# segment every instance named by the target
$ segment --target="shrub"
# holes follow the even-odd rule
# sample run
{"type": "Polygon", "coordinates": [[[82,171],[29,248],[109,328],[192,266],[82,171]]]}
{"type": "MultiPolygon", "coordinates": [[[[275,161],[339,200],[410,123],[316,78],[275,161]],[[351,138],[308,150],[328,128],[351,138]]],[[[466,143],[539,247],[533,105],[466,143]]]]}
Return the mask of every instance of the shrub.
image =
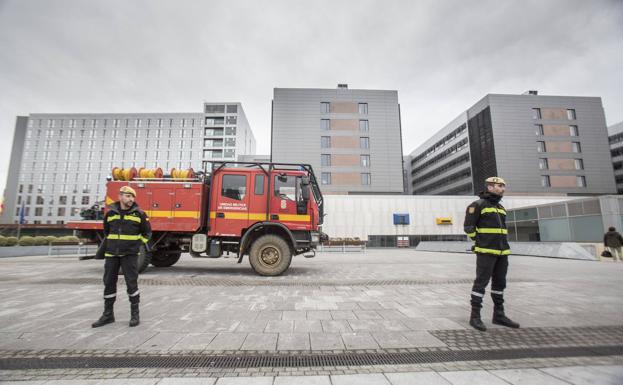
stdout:
{"type": "Polygon", "coordinates": [[[21,246],[32,246],[36,245],[36,240],[34,237],[30,236],[23,236],[19,238],[18,244],[21,246]]]}
{"type": "Polygon", "coordinates": [[[41,246],[46,245],[48,244],[47,237],[43,236],[35,236],[34,239],[34,244],[37,246],[41,246]]]}
{"type": "Polygon", "coordinates": [[[6,237],[0,235],[0,247],[5,246],[6,246],[7,241],[6,237]]]}
{"type": "Polygon", "coordinates": [[[16,237],[10,236],[12,237],[6,237],[6,246],[14,246],[18,244],[18,239],[16,237]]]}
{"type": "Polygon", "coordinates": [[[46,245],[51,243],[58,237],[54,236],[44,236],[43,239],[44,237],[46,241],[46,245]]]}
{"type": "Polygon", "coordinates": [[[79,241],[78,237],[74,236],[61,236],[63,237],[59,237],[52,241],[53,244],[65,244],[69,243],[73,244],[77,244],[80,242],[79,241]]]}

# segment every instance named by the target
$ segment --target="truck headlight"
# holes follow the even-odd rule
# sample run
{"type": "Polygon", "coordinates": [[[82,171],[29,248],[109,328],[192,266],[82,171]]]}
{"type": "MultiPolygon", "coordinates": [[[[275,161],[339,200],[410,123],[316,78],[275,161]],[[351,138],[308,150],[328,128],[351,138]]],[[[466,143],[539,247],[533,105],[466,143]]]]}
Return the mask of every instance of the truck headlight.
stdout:
{"type": "Polygon", "coordinates": [[[312,233],[311,236],[311,243],[314,244],[318,244],[319,242],[319,234],[317,233],[312,233]]]}

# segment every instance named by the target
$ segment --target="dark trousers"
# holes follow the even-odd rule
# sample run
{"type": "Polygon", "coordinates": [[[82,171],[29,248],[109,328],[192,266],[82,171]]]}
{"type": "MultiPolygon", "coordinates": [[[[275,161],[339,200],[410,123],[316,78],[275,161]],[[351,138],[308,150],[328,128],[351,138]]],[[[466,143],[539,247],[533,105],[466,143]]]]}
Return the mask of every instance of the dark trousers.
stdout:
{"type": "Polygon", "coordinates": [[[138,278],[138,255],[127,255],[129,256],[117,257],[105,257],[105,269],[103,279],[105,288],[104,289],[104,298],[106,302],[111,303],[115,301],[116,297],[119,268],[122,267],[130,303],[134,304],[138,304],[140,300],[140,296],[137,282],[138,278]]]}
{"type": "Polygon", "coordinates": [[[491,289],[491,296],[496,310],[503,311],[503,292],[506,287],[506,276],[508,268],[508,255],[498,256],[487,254],[477,254],[476,269],[476,278],[473,285],[471,295],[471,303],[472,307],[479,310],[482,306],[486,286],[488,285],[490,279],[492,280],[491,289]]]}

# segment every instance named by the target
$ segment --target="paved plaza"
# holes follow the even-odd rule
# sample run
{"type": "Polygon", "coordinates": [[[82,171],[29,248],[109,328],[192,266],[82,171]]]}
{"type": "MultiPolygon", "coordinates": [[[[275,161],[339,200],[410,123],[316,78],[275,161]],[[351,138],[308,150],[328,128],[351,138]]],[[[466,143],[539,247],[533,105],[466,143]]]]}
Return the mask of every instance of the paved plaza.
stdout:
{"type": "Polygon", "coordinates": [[[523,326],[519,331],[491,325],[491,300],[487,293],[482,316],[490,330],[481,334],[468,326],[470,288],[475,270],[474,255],[391,249],[375,249],[360,253],[325,252],[310,260],[297,256],[284,276],[269,278],[255,275],[246,259],[238,265],[235,258],[195,259],[185,256],[172,268],[151,268],[140,276],[141,304],[141,325],[129,329],[129,305],[121,276],[115,312],[117,322],[95,330],[89,326],[102,313],[102,260],[77,261],[76,257],[34,257],[0,258],[0,294],[3,298],[0,310],[0,382],[27,384],[366,384],[499,384],[623,384],[623,263],[567,260],[511,256],[506,295],[508,315],[523,326]]]}

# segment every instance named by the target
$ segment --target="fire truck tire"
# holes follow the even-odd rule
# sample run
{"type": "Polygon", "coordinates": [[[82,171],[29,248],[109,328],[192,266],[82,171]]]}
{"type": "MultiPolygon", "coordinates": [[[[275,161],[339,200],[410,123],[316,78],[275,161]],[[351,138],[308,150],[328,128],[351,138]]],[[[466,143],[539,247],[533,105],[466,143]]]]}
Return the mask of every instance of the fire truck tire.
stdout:
{"type": "Polygon", "coordinates": [[[159,253],[156,251],[153,255],[151,260],[151,264],[156,267],[169,267],[177,263],[181,256],[181,252],[179,253],[168,253],[170,254],[159,253]]]}
{"type": "Polygon", "coordinates": [[[253,242],[249,254],[249,260],[252,267],[257,274],[264,276],[276,276],[280,275],[287,270],[290,265],[292,257],[291,251],[289,246],[283,238],[275,235],[263,235],[253,242]]]}
{"type": "Polygon", "coordinates": [[[137,261],[138,269],[139,273],[143,273],[147,268],[151,262],[152,256],[150,252],[147,252],[146,248],[143,246],[141,246],[140,249],[138,256],[138,263],[137,261]]]}

